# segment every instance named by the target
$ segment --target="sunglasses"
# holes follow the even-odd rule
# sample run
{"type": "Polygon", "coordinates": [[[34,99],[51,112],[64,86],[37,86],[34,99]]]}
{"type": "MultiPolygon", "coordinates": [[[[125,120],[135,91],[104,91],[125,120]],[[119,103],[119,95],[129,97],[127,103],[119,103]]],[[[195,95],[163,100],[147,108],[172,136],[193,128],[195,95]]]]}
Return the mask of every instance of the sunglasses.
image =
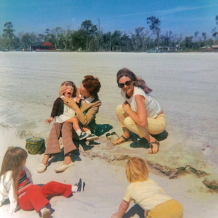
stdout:
{"type": "Polygon", "coordinates": [[[116,135],[119,137],[116,133],[117,132],[113,132],[111,133],[107,133],[106,135],[107,139],[109,137],[107,136],[116,135]]]}
{"type": "Polygon", "coordinates": [[[132,84],[132,81],[130,80],[128,81],[127,81],[124,83],[119,83],[118,86],[119,88],[123,88],[125,85],[128,86],[132,84]]]}

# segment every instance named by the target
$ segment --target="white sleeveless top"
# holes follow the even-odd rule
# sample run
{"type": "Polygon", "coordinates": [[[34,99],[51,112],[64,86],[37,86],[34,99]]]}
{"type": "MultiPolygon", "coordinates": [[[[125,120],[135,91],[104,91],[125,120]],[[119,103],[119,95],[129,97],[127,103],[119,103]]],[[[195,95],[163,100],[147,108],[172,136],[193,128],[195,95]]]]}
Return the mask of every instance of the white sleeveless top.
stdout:
{"type": "Polygon", "coordinates": [[[137,112],[137,105],[135,100],[135,96],[138,95],[142,95],[145,99],[145,105],[147,117],[154,118],[156,118],[161,111],[161,108],[159,103],[149,94],[145,94],[145,93],[140,87],[134,86],[134,90],[133,94],[130,99],[126,97],[126,93],[122,90],[121,89],[121,94],[124,98],[129,104],[131,108],[134,112],[137,112]]]}

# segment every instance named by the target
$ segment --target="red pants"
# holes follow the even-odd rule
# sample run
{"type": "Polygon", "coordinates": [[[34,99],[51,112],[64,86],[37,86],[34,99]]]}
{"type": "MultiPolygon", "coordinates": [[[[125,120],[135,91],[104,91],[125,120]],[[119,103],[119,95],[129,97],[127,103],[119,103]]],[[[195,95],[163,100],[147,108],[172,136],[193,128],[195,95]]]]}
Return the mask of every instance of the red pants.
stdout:
{"type": "Polygon", "coordinates": [[[37,213],[38,212],[43,208],[41,207],[43,207],[49,203],[48,199],[45,197],[48,197],[50,195],[61,195],[67,197],[68,197],[71,195],[72,191],[72,186],[57,182],[53,181],[50,182],[41,187],[37,185],[33,185],[29,187],[24,195],[20,197],[19,201],[19,205],[22,209],[27,211],[35,209],[37,213]]]}

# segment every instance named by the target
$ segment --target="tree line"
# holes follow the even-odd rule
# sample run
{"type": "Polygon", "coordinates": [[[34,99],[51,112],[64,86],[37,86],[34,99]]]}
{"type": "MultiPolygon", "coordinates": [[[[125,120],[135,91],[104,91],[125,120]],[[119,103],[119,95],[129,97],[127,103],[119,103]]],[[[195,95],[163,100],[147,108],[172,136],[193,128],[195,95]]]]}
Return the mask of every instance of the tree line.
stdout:
{"type": "MultiPolygon", "coordinates": [[[[216,26],[211,30],[212,38],[208,37],[206,32],[201,33],[198,31],[194,32],[192,36],[183,36],[185,33],[174,34],[171,30],[161,34],[161,21],[154,16],[152,16],[147,18],[147,23],[149,26],[149,30],[146,30],[145,27],[136,27],[134,31],[128,33],[117,30],[113,32],[110,31],[105,33],[100,29],[100,18],[99,21],[99,27],[93,24],[91,20],[86,20],[82,22],[80,28],[77,30],[71,30],[69,25],[66,29],[59,27],[52,29],[47,28],[43,34],[38,34],[34,32],[21,32],[16,35],[12,22],[5,22],[3,32],[0,38],[0,50],[29,50],[31,46],[36,42],[42,42],[44,41],[53,43],[56,49],[74,51],[116,51],[131,52],[129,51],[141,52],[146,51],[152,48],[167,47],[177,47],[178,49],[189,50],[198,50],[202,47],[208,45],[210,46],[218,43],[218,31],[216,26]]],[[[218,14],[215,18],[216,25],[218,25],[218,14]]]]}

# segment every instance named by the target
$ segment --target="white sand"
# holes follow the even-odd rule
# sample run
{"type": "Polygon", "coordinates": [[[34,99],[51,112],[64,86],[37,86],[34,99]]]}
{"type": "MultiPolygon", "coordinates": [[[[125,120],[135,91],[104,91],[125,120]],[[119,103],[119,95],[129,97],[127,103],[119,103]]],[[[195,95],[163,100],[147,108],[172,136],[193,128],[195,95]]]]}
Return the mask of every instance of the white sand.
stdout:
{"type": "MultiPolygon", "coordinates": [[[[153,95],[161,104],[167,115],[168,124],[167,129],[169,137],[161,143],[160,155],[166,156],[168,151],[173,150],[176,157],[185,164],[191,154],[192,162],[198,169],[199,162],[205,162],[205,170],[209,169],[217,173],[217,134],[218,124],[217,107],[218,91],[217,58],[218,54],[211,53],[161,54],[127,53],[67,53],[1,52],[0,57],[0,147],[0,162],[8,146],[25,146],[25,139],[33,135],[47,139],[51,127],[45,125],[44,120],[50,116],[52,104],[57,95],[59,85],[66,80],[72,80],[79,86],[84,75],[92,74],[100,78],[102,86],[99,96],[103,103],[99,115],[98,122],[112,124],[117,134],[121,133],[115,114],[115,107],[123,101],[120,95],[120,91],[117,87],[115,75],[120,68],[127,67],[143,77],[154,91],[153,95]],[[180,157],[180,151],[189,155],[180,157]]],[[[117,209],[128,184],[125,177],[123,161],[115,165],[109,164],[105,161],[97,158],[92,160],[81,155],[82,161],[76,161],[75,166],[58,175],[53,171],[61,162],[52,163],[44,174],[37,174],[35,169],[43,157],[30,155],[26,164],[32,173],[34,183],[43,184],[52,180],[75,184],[81,176],[86,183],[85,192],[75,194],[69,199],[62,197],[55,197],[51,199],[51,206],[55,211],[52,217],[94,217],[110,217],[117,209]]],[[[151,178],[155,179],[164,190],[184,205],[184,218],[199,217],[209,217],[214,218],[218,217],[217,194],[211,192],[201,184],[202,179],[187,175],[179,179],[170,180],[165,177],[156,175],[152,173],[151,178]]],[[[27,212],[21,210],[12,215],[16,217],[38,217],[35,211],[27,212]]],[[[0,208],[0,217],[12,217],[8,212],[9,205],[5,205],[0,208]]],[[[148,155],[146,151],[144,156],[148,155]]]]}

